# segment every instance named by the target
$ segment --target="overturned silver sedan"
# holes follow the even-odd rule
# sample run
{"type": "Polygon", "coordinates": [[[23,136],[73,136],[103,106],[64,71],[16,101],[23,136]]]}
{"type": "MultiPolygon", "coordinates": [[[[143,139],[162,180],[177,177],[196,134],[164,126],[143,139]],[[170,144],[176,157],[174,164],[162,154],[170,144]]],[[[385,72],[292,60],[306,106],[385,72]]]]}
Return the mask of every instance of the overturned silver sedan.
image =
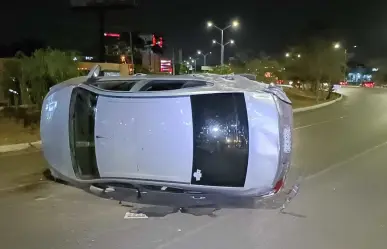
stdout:
{"type": "Polygon", "coordinates": [[[280,88],[254,81],[239,75],[220,76],[216,75],[152,76],[143,75],[130,77],[98,77],[100,69],[97,65],[86,77],[74,78],[52,87],[44,100],[41,119],[41,135],[44,154],[53,176],[82,188],[97,188],[101,196],[122,200],[164,205],[185,206],[213,205],[220,206],[267,207],[276,208],[281,206],[293,196],[292,188],[284,190],[285,179],[290,166],[292,136],[292,104],[280,88]]]}

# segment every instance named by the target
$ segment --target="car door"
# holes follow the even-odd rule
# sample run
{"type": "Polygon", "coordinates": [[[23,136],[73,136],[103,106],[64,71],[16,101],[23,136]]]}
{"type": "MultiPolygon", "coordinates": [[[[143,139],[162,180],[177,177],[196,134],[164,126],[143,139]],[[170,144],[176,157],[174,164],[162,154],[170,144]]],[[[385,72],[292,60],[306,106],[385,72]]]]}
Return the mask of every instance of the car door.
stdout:
{"type": "Polygon", "coordinates": [[[99,96],[97,106],[95,128],[95,144],[97,163],[101,178],[102,177],[135,178],[138,171],[138,161],[136,135],[136,113],[135,106],[132,105],[130,99],[99,96]]]}
{"type": "Polygon", "coordinates": [[[95,133],[97,165],[101,177],[128,178],[132,179],[188,183],[191,179],[193,142],[192,137],[192,115],[189,97],[165,97],[121,98],[100,96],[97,105],[95,133]]]}
{"type": "Polygon", "coordinates": [[[138,112],[137,121],[137,147],[138,163],[141,173],[138,177],[144,179],[152,179],[161,181],[189,183],[191,179],[193,148],[192,115],[190,101],[189,97],[175,97],[136,99],[135,105],[138,112]]]}

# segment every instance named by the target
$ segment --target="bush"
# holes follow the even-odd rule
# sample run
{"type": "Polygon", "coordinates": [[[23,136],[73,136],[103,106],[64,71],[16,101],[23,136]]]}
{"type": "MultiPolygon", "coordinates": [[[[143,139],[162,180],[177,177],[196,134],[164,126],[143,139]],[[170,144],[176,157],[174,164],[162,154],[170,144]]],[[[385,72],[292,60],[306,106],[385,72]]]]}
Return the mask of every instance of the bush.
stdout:
{"type": "Polygon", "coordinates": [[[26,128],[30,127],[31,128],[35,128],[39,126],[40,120],[40,116],[41,114],[39,110],[35,108],[19,107],[5,107],[4,109],[0,111],[1,116],[8,119],[14,120],[16,123],[21,124],[26,128]]]}
{"type": "Polygon", "coordinates": [[[40,121],[40,111],[39,111],[33,110],[35,111],[30,111],[25,113],[23,120],[23,125],[25,128],[29,127],[34,128],[39,127],[40,121]]]}
{"type": "Polygon", "coordinates": [[[77,54],[73,52],[66,52],[49,48],[47,49],[41,49],[37,50],[30,56],[19,55],[17,58],[7,59],[4,64],[4,69],[0,78],[2,86],[1,88],[5,96],[10,96],[7,89],[12,89],[17,92],[18,98],[14,101],[9,97],[8,101],[10,105],[16,104],[17,105],[23,104],[28,105],[34,104],[41,105],[46,94],[51,86],[71,78],[81,75],[77,68],[77,64],[73,59],[77,54]]]}
{"type": "Polygon", "coordinates": [[[3,117],[8,118],[14,118],[16,115],[16,108],[14,107],[4,107],[4,108],[1,112],[3,117]]]}

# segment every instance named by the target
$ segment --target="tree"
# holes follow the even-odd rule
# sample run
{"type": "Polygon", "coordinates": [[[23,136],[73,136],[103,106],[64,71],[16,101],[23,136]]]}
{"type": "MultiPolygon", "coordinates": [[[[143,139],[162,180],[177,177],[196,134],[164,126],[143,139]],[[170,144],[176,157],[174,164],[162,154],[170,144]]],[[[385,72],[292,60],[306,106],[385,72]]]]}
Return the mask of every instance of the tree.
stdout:
{"type": "Polygon", "coordinates": [[[35,51],[30,57],[22,56],[20,60],[21,65],[20,84],[23,101],[24,104],[29,104],[31,103],[36,104],[40,107],[46,94],[51,86],[66,80],[80,75],[76,63],[73,59],[77,54],[74,52],[66,52],[49,48],[47,49],[40,49],[35,51]]]}
{"type": "Polygon", "coordinates": [[[3,92],[4,96],[10,96],[8,99],[10,105],[21,105],[20,83],[19,81],[21,72],[21,68],[20,61],[16,59],[6,59],[8,60],[4,61],[3,68],[1,75],[1,89],[3,92]],[[17,101],[14,100],[15,96],[17,99],[17,101]]]}
{"type": "Polygon", "coordinates": [[[183,63],[179,65],[179,70],[178,74],[188,74],[189,70],[186,64],[183,63]]]}
{"type": "Polygon", "coordinates": [[[217,74],[231,74],[232,72],[232,71],[231,67],[227,65],[224,65],[222,66],[219,65],[214,67],[212,73],[217,74]]]}
{"type": "Polygon", "coordinates": [[[285,65],[286,71],[290,77],[297,78],[304,82],[308,82],[311,83],[312,89],[315,93],[318,102],[320,96],[322,83],[327,82],[331,85],[343,79],[346,68],[346,60],[345,51],[342,49],[335,49],[332,42],[329,42],[325,40],[315,38],[303,45],[298,47],[295,49],[300,55],[300,57],[287,59],[285,65]]]}
{"type": "Polygon", "coordinates": [[[260,59],[254,59],[250,61],[246,64],[247,72],[251,73],[256,74],[257,81],[268,83],[275,82],[279,79],[283,79],[284,72],[283,70],[283,66],[277,60],[271,59],[267,57],[264,57],[260,59]]]}
{"type": "Polygon", "coordinates": [[[245,67],[242,65],[232,65],[231,64],[230,69],[232,73],[237,73],[237,74],[241,73],[245,73],[246,71],[245,67]]]}

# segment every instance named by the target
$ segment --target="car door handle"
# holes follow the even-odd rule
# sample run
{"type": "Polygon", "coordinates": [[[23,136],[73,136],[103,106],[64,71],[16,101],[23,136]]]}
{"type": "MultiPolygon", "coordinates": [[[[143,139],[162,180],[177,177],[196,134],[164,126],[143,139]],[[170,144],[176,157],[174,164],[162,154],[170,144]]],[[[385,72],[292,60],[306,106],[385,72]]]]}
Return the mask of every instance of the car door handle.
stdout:
{"type": "Polygon", "coordinates": [[[96,135],[97,140],[98,139],[101,138],[105,138],[105,137],[98,135],[96,135]]]}

